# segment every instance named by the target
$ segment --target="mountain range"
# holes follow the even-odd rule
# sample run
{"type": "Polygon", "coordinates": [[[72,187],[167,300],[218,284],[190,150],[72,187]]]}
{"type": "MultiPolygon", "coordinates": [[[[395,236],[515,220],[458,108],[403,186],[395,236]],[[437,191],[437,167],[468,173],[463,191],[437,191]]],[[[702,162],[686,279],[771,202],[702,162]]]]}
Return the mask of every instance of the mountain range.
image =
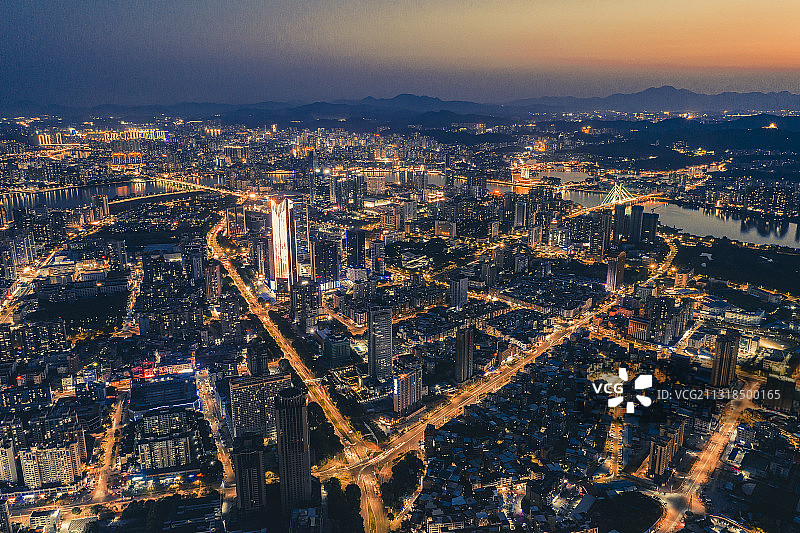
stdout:
{"type": "Polygon", "coordinates": [[[615,111],[627,113],[668,111],[719,114],[725,112],[766,112],[782,114],[800,110],[800,95],[787,92],[726,92],[718,94],[703,94],[668,86],[664,86],[627,94],[614,94],[604,97],[543,97],[523,99],[501,104],[439,99],[435,97],[401,94],[391,98],[379,98],[369,97],[357,100],[336,100],[328,102],[279,102],[269,101],[243,105],[187,102],[169,105],[103,105],[87,108],[81,108],[51,105],[44,106],[23,101],[0,107],[0,113],[7,116],[46,114],[76,119],[88,117],[151,118],[162,114],[192,119],[203,119],[217,116],[225,122],[251,124],[294,121],[323,123],[347,121],[349,125],[367,120],[372,128],[375,122],[400,125],[417,124],[430,127],[458,122],[496,122],[522,118],[530,118],[530,114],[597,111],[615,111]]]}

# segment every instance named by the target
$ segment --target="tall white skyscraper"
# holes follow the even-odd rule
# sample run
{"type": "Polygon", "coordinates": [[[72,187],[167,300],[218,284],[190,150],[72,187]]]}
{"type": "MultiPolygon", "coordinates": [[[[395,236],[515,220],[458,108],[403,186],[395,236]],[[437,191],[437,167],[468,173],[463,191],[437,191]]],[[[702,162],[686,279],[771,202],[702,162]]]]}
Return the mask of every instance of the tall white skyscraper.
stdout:
{"type": "Polygon", "coordinates": [[[297,280],[297,258],[296,237],[294,223],[293,203],[288,197],[278,202],[271,199],[272,244],[272,253],[275,282],[286,282],[288,290],[297,280]]]}

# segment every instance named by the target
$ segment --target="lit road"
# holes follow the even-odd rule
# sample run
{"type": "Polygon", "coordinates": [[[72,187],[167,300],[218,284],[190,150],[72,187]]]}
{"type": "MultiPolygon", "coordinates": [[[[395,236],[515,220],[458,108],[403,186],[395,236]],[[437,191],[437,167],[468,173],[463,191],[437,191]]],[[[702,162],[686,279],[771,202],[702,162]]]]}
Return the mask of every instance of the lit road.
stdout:
{"type": "MultiPolygon", "coordinates": [[[[237,288],[247,302],[251,312],[257,316],[279,346],[294,369],[307,386],[312,400],[319,404],[334,427],[335,432],[347,450],[344,455],[347,462],[355,465],[369,457],[370,450],[376,448],[362,439],[359,433],[355,432],[348,421],[336,407],[326,390],[319,384],[311,371],[307,368],[290,343],[281,333],[270,317],[265,308],[260,305],[251,289],[247,286],[233,267],[220,246],[217,237],[225,224],[221,222],[208,233],[208,244],[211,252],[221,258],[221,262],[237,288]]],[[[362,499],[363,511],[362,511],[368,531],[375,532],[387,531],[385,511],[376,480],[371,473],[363,472],[356,477],[364,496],[362,499]]]]}
{"type": "Polygon", "coordinates": [[[114,466],[113,458],[115,445],[117,441],[116,432],[119,429],[124,406],[126,402],[127,392],[122,391],[118,396],[117,401],[116,408],[112,419],[112,423],[106,433],[103,444],[104,457],[103,458],[103,463],[99,470],[96,480],[95,489],[92,500],[95,502],[105,502],[109,494],[108,489],[108,480],[111,471],[114,466]]]}
{"type": "MultiPolygon", "coordinates": [[[[673,532],[680,524],[685,511],[690,510],[694,512],[706,512],[701,499],[696,497],[696,493],[701,486],[707,482],[710,476],[718,465],[723,452],[737,426],[739,417],[744,410],[753,407],[751,400],[741,398],[730,401],[715,433],[711,436],[683,482],[678,492],[682,497],[682,503],[668,510],[657,531],[664,533],[673,532]]],[[[742,391],[744,396],[751,395],[758,389],[760,384],[756,381],[748,381],[742,391]]]]}
{"type": "MultiPolygon", "coordinates": [[[[375,445],[371,445],[362,439],[359,433],[355,432],[348,421],[336,407],[326,390],[317,382],[316,378],[303,362],[289,342],[282,334],[269,316],[268,312],[258,301],[252,290],[245,283],[227,258],[225,253],[219,244],[217,237],[224,226],[224,219],[209,232],[207,241],[211,253],[218,257],[237,288],[248,304],[250,311],[257,316],[279,346],[294,369],[307,386],[312,400],[319,404],[334,427],[335,432],[346,448],[345,459],[350,465],[349,470],[351,474],[369,456],[370,450],[376,450],[375,445]]],[[[362,512],[368,532],[381,532],[388,531],[388,523],[377,480],[371,471],[367,471],[362,467],[355,477],[362,491],[362,512]]],[[[345,469],[336,469],[337,473],[345,469]]],[[[330,467],[329,472],[335,470],[330,467]]]]}

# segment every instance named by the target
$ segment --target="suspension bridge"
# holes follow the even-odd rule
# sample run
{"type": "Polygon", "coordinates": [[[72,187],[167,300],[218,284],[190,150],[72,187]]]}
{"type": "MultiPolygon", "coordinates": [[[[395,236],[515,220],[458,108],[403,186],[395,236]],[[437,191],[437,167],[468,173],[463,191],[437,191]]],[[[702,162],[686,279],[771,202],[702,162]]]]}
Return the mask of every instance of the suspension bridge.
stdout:
{"type": "Polygon", "coordinates": [[[618,205],[631,205],[664,198],[660,193],[655,192],[641,195],[636,195],[632,193],[619,183],[615,183],[611,190],[605,195],[601,203],[595,206],[582,208],[569,214],[568,217],[574,217],[589,213],[589,212],[601,210],[618,205]]]}

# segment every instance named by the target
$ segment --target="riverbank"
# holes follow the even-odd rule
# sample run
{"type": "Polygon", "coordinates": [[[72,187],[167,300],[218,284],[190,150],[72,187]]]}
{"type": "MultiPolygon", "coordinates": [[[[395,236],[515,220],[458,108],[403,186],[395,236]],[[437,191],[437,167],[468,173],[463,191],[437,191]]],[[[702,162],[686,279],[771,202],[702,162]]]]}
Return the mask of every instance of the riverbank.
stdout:
{"type": "Polygon", "coordinates": [[[733,241],[726,238],[712,239],[682,236],[678,244],[678,252],[673,263],[677,266],[693,269],[695,273],[713,278],[774,289],[782,293],[796,296],[800,294],[800,250],[783,247],[761,247],[733,241]]]}

